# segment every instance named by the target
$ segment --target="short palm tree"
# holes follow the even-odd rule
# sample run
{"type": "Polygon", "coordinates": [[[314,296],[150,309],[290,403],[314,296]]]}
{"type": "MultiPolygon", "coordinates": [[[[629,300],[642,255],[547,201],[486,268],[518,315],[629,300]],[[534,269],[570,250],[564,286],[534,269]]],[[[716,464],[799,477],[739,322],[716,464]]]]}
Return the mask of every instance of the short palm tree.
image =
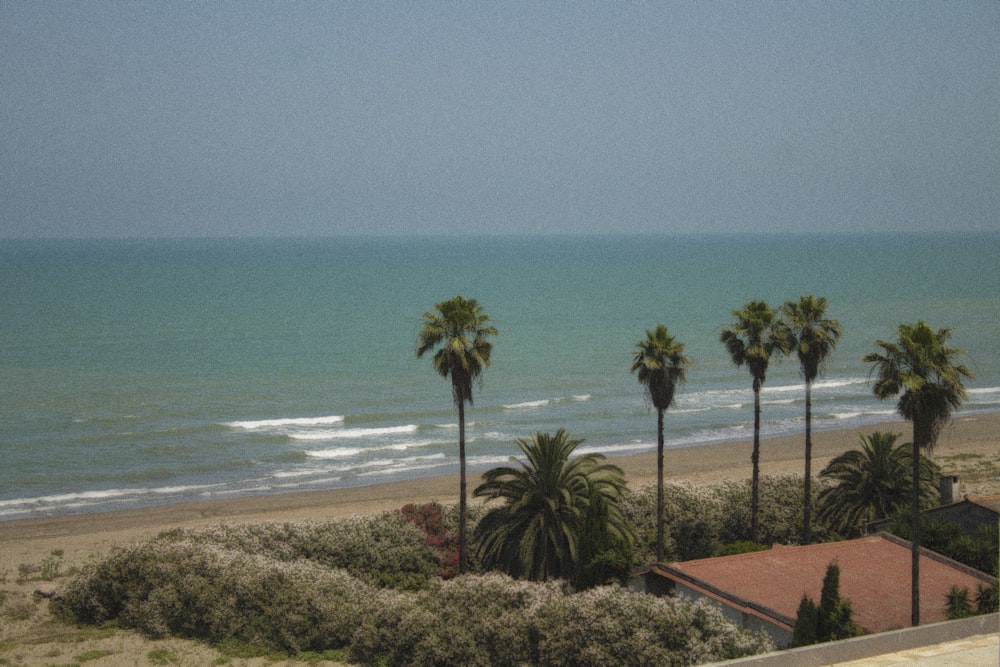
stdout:
{"type": "Polygon", "coordinates": [[[465,403],[473,404],[472,384],[491,363],[492,343],[489,338],[497,335],[496,329],[489,324],[490,318],[484,314],[476,300],[458,296],[435,305],[437,312],[426,312],[423,317],[423,324],[418,336],[417,358],[432,350],[436,350],[433,359],[434,369],[443,377],[450,378],[454,402],[458,409],[459,427],[460,489],[459,527],[459,572],[464,573],[467,567],[466,538],[467,510],[466,473],[465,403]]]}
{"type": "MultiPolygon", "coordinates": [[[[844,453],[834,458],[820,473],[821,478],[832,483],[820,492],[818,498],[819,506],[818,517],[844,536],[867,522],[886,519],[906,509],[912,488],[910,461],[912,447],[910,443],[897,443],[900,434],[876,431],[869,435],[860,435],[861,447],[844,453]]],[[[931,460],[922,456],[920,478],[921,506],[928,506],[937,496],[936,484],[939,470],[931,460]]]]}
{"type": "Polygon", "coordinates": [[[749,301],[742,309],[731,311],[736,321],[721,332],[720,340],[727,350],[733,363],[738,367],[747,366],[752,377],[752,388],[754,396],[754,427],[752,461],[751,505],[751,539],[757,541],[759,529],[760,392],[765,379],[770,360],[774,353],[787,351],[789,344],[786,332],[776,317],[776,311],[762,300],[749,301]]]}
{"type": "Polygon", "coordinates": [[[811,543],[811,464],[812,446],[811,431],[812,407],[811,392],[812,384],[822,370],[825,363],[834,350],[842,333],[841,327],[837,320],[825,317],[827,302],[825,298],[805,295],[798,302],[790,301],[783,305],[784,322],[788,329],[789,339],[797,356],[805,383],[805,458],[802,544],[811,543]]]}
{"type": "Polygon", "coordinates": [[[538,433],[529,440],[519,439],[515,442],[526,458],[523,462],[511,458],[521,465],[493,468],[483,475],[484,482],[474,490],[475,497],[506,500],[504,505],[490,510],[480,520],[476,529],[476,540],[483,565],[503,570],[513,575],[538,580],[561,577],[574,582],[584,563],[579,562],[581,532],[593,512],[605,516],[606,532],[614,540],[631,546],[634,539],[632,530],[618,503],[625,486],[621,468],[603,463],[605,456],[594,453],[572,457],[573,451],[583,441],[571,438],[561,429],[554,434],[538,433]]]}
{"type": "Polygon", "coordinates": [[[637,343],[633,362],[630,370],[638,375],[638,381],[646,387],[648,396],[653,406],[657,411],[657,537],[656,552],[658,562],[664,559],[664,510],[663,487],[664,413],[673,403],[677,384],[684,381],[690,361],[684,354],[684,345],[669,335],[666,325],[658,324],[655,330],[646,330],[646,339],[637,343]]]}
{"type": "Polygon", "coordinates": [[[919,626],[919,519],[920,499],[919,478],[921,448],[931,453],[941,429],[963,402],[966,395],[963,378],[971,379],[974,375],[970,369],[957,361],[964,351],[948,346],[952,331],[946,327],[935,331],[922,320],[915,324],[899,324],[897,330],[897,342],[877,340],[878,351],[866,355],[862,361],[873,364],[872,373],[876,375],[872,393],[881,400],[898,395],[897,408],[899,414],[912,423],[913,430],[911,476],[911,510],[913,515],[911,573],[911,624],[919,626]]]}

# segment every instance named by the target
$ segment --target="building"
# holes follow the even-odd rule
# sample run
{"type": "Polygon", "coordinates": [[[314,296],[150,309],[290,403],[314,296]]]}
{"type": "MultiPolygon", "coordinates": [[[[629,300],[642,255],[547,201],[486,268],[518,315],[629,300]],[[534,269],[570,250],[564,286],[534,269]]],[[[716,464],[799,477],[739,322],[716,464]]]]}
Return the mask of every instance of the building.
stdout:
{"type": "MultiPolygon", "coordinates": [[[[1000,521],[1000,494],[989,496],[966,497],[960,500],[922,511],[922,516],[935,521],[941,521],[960,526],[966,533],[973,533],[984,527],[997,526],[1000,521]]],[[[884,529],[892,524],[893,519],[887,519],[869,524],[869,530],[876,531],[884,529]]]]}
{"type": "MultiPolygon", "coordinates": [[[[651,566],[640,572],[642,588],[648,593],[679,595],[694,599],[707,598],[718,605],[726,616],[748,629],[766,631],[779,647],[786,647],[790,641],[799,605],[804,594],[819,604],[823,580],[829,563],[836,561],[840,569],[840,596],[850,599],[855,621],[867,634],[910,626],[911,544],[886,532],[853,540],[801,546],[776,546],[766,551],[651,566]]],[[[992,577],[923,548],[920,566],[921,624],[945,621],[946,596],[951,587],[966,588],[974,596],[978,585],[989,586],[993,581],[992,577]]]]}

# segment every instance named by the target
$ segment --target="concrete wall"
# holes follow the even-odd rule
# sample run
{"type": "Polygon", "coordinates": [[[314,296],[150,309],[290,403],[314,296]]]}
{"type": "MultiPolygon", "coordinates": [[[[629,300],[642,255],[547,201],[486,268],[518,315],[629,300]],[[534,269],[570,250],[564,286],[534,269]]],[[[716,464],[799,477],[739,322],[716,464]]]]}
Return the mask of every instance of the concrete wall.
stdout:
{"type": "Polygon", "coordinates": [[[821,667],[844,662],[867,659],[935,644],[954,641],[973,636],[995,634],[1000,626],[1000,615],[995,613],[970,618],[875,634],[844,640],[711,664],[700,667],[821,667]]]}

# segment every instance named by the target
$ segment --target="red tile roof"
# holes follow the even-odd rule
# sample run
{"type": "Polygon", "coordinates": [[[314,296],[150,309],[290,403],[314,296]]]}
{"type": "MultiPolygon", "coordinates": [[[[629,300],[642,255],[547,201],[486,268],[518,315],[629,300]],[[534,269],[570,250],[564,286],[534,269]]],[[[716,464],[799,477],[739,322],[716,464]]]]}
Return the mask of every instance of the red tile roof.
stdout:
{"type": "MultiPolygon", "coordinates": [[[[766,551],[653,566],[652,571],[662,576],[690,584],[716,598],[725,598],[732,607],[752,607],[779,622],[794,620],[804,592],[819,604],[823,579],[829,564],[836,560],[840,569],[840,595],[850,599],[856,622],[868,633],[910,626],[911,551],[909,542],[884,533],[858,539],[804,546],[778,546],[766,551]]],[[[922,550],[920,572],[921,624],[945,621],[946,594],[952,586],[965,587],[974,597],[978,583],[987,585],[992,581],[990,577],[930,551],[922,550]]]]}

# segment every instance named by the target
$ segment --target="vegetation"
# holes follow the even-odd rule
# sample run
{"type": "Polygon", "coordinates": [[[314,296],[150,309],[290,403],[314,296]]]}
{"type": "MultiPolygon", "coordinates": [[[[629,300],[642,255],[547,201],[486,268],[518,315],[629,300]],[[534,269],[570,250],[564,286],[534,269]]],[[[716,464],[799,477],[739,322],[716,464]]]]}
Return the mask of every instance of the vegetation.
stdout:
{"type": "Polygon", "coordinates": [[[667,326],[660,324],[653,330],[647,330],[646,339],[637,343],[634,360],[630,370],[638,375],[638,381],[646,387],[648,396],[653,406],[657,411],[657,517],[656,530],[657,534],[656,549],[657,561],[662,561],[664,557],[663,461],[664,437],[664,413],[673,403],[677,384],[684,381],[690,361],[684,354],[684,345],[668,334],[667,326]]]}
{"type": "MultiPolygon", "coordinates": [[[[944,520],[930,518],[925,514],[920,515],[920,532],[923,546],[982,572],[996,576],[998,568],[998,525],[983,526],[974,531],[967,531],[960,526],[944,520]]],[[[912,519],[908,512],[902,512],[889,527],[890,532],[909,540],[912,528],[912,519]]]]}
{"type": "MultiPolygon", "coordinates": [[[[861,448],[845,452],[832,460],[820,473],[820,478],[832,483],[819,492],[818,517],[846,537],[867,522],[890,518],[907,508],[912,486],[910,459],[912,447],[909,443],[896,444],[900,434],[877,431],[869,435],[860,435],[861,448]]],[[[922,508],[933,506],[938,498],[937,482],[940,476],[940,469],[927,457],[921,456],[920,494],[922,508]]]]}
{"type": "Polygon", "coordinates": [[[242,655],[256,646],[292,655],[344,655],[363,665],[520,665],[695,664],[738,657],[773,649],[766,637],[739,629],[709,605],[654,597],[613,586],[571,595],[562,582],[532,583],[497,574],[460,576],[450,580],[434,579],[417,592],[380,587],[365,561],[373,555],[384,563],[397,548],[382,538],[389,528],[413,534],[421,547],[424,535],[395,512],[368,520],[374,551],[349,550],[348,560],[330,559],[332,536],[359,533],[357,520],[346,531],[333,524],[276,524],[166,533],[145,544],[116,551],[69,582],[54,607],[74,622],[112,623],[157,637],[171,635],[203,639],[228,650],[238,646],[242,655]],[[320,542],[314,554],[301,550],[318,537],[320,542]]]}
{"type": "Polygon", "coordinates": [[[626,483],[619,467],[603,463],[605,457],[597,453],[571,457],[582,440],[572,439],[561,428],[556,434],[538,433],[531,440],[517,439],[516,443],[526,458],[518,467],[498,467],[483,474],[484,482],[473,491],[476,497],[505,500],[505,504],[487,512],[478,523],[475,534],[480,559],[484,567],[533,580],[564,579],[576,585],[605,582],[592,571],[598,563],[608,565],[620,560],[626,577],[630,570],[633,536],[630,525],[618,505],[626,483]]]}
{"type": "Polygon", "coordinates": [[[465,403],[473,404],[472,384],[491,363],[492,343],[489,338],[497,335],[496,329],[489,324],[490,318],[484,314],[475,299],[466,299],[458,294],[452,299],[434,305],[438,312],[426,312],[423,317],[423,325],[418,336],[417,357],[421,357],[432,350],[436,350],[433,356],[433,368],[443,377],[450,378],[454,402],[458,409],[460,474],[460,513],[458,568],[461,574],[467,569],[467,504],[465,414],[465,403]]]}
{"type": "Polygon", "coordinates": [[[787,351],[789,344],[785,331],[776,317],[776,311],[765,302],[755,300],[747,303],[742,309],[732,311],[735,322],[721,332],[720,339],[736,367],[747,366],[751,374],[754,399],[754,429],[752,458],[751,529],[751,539],[757,542],[759,526],[759,505],[758,488],[760,472],[760,394],[771,358],[775,352],[787,351]]]}
{"type": "Polygon", "coordinates": [[[966,396],[963,378],[973,378],[972,371],[957,361],[964,351],[948,346],[951,335],[950,329],[944,328],[936,331],[920,320],[917,324],[899,324],[897,342],[878,340],[876,346],[881,350],[865,355],[864,362],[873,364],[872,371],[877,377],[872,391],[879,400],[899,395],[897,409],[901,416],[911,422],[913,428],[911,482],[912,549],[911,568],[911,624],[919,626],[919,560],[920,534],[919,528],[920,488],[920,450],[932,451],[941,428],[950,418],[952,412],[960,407],[966,396]]]}
{"type": "MultiPolygon", "coordinates": [[[[759,541],[751,541],[749,526],[751,485],[744,481],[731,481],[701,486],[678,482],[664,484],[664,500],[667,530],[665,550],[667,559],[679,561],[710,557],[731,545],[748,542],[765,545],[797,543],[801,526],[803,480],[798,476],[764,476],[759,481],[760,516],[759,541]]],[[[635,559],[639,562],[651,562],[655,551],[656,487],[651,483],[630,491],[623,499],[622,508],[634,528],[637,538],[635,559]]],[[[817,535],[824,539],[832,535],[823,523],[816,527],[817,535]]]]}
{"type": "Polygon", "coordinates": [[[458,565],[459,539],[457,530],[449,519],[446,508],[437,503],[430,503],[421,505],[408,504],[400,509],[400,515],[423,531],[426,537],[425,544],[437,554],[438,560],[437,576],[446,579],[454,577],[458,574],[458,565]]]}
{"type": "Polygon", "coordinates": [[[825,318],[827,301],[824,297],[801,296],[799,302],[789,301],[783,305],[784,323],[788,330],[788,339],[797,356],[805,383],[805,462],[804,475],[802,544],[808,544],[812,541],[811,526],[811,486],[812,478],[811,467],[812,445],[811,433],[812,413],[811,386],[835,348],[842,333],[838,320],[825,318]]]}
{"type": "Polygon", "coordinates": [[[849,599],[841,597],[839,591],[839,567],[836,562],[832,562],[828,566],[823,582],[819,607],[804,594],[799,608],[790,646],[801,646],[843,639],[860,635],[862,631],[852,619],[853,612],[849,599]]]}

